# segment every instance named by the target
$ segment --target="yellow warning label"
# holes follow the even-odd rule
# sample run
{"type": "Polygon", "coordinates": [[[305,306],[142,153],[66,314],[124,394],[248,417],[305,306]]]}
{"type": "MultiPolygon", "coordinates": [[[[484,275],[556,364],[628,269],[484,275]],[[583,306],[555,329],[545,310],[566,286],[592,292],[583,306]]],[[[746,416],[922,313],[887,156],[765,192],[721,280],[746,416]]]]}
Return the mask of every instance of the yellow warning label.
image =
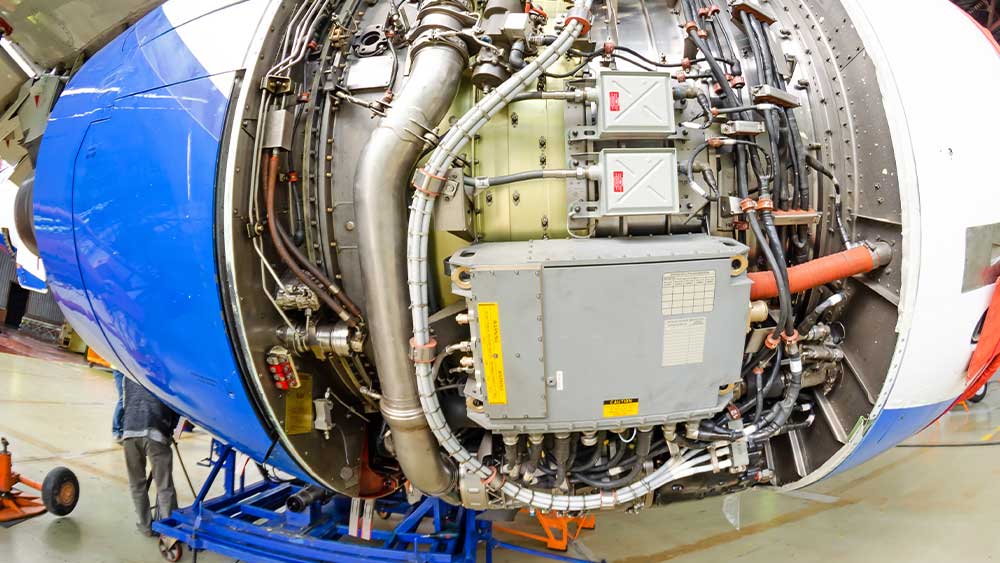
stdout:
{"type": "Polygon", "coordinates": [[[623,399],[605,400],[603,403],[603,417],[608,418],[614,417],[635,416],[639,415],[639,400],[634,397],[629,399],[623,399]]]}
{"type": "Polygon", "coordinates": [[[492,404],[507,404],[506,389],[499,315],[499,308],[497,303],[479,303],[478,308],[479,324],[483,353],[483,360],[487,390],[487,403],[492,404]]]}
{"type": "Polygon", "coordinates": [[[301,384],[300,388],[289,389],[285,396],[285,430],[288,435],[296,435],[310,433],[313,429],[313,417],[312,376],[300,372],[298,376],[301,384]]]}

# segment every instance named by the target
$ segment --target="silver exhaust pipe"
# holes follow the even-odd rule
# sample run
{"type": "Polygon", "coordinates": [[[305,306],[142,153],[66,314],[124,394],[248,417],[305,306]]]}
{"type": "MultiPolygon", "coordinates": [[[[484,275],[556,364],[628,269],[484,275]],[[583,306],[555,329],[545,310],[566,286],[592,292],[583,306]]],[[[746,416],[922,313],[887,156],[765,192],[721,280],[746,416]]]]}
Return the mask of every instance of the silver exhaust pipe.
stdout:
{"type": "Polygon", "coordinates": [[[414,487],[429,495],[442,496],[453,490],[455,485],[454,473],[439,451],[438,442],[430,430],[420,405],[412,362],[409,356],[409,341],[412,335],[406,267],[407,189],[416,164],[425,146],[424,132],[434,129],[443,118],[457,93],[460,80],[469,59],[468,47],[456,38],[434,38],[435,31],[459,31],[465,27],[463,15],[469,8],[460,2],[433,0],[421,5],[417,25],[418,35],[407,80],[372,134],[361,156],[356,175],[355,202],[362,270],[367,300],[367,317],[382,394],[381,411],[391,431],[395,454],[404,473],[414,487]]]}

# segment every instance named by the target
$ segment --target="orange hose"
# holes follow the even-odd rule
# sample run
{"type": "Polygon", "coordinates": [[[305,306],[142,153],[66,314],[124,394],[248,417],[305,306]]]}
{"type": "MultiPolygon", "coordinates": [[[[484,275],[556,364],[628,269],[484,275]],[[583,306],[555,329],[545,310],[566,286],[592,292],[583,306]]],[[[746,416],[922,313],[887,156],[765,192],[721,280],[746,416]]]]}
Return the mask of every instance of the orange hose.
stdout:
{"type": "MultiPolygon", "coordinates": [[[[792,294],[798,293],[841,279],[873,270],[877,265],[871,251],[866,246],[860,246],[813,260],[806,263],[788,268],[789,286],[792,294]]],[[[777,283],[773,272],[754,272],[747,275],[753,282],[750,299],[755,300],[772,298],[778,295],[777,283]]]]}

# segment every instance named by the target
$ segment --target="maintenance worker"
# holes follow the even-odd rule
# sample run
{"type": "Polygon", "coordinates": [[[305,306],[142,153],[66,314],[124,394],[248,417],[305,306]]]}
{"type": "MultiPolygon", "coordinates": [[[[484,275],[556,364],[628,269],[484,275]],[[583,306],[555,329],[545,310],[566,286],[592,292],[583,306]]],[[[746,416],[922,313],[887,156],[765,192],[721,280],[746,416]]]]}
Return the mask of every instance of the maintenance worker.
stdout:
{"type": "Polygon", "coordinates": [[[151,527],[152,519],[148,493],[149,489],[146,466],[148,458],[156,488],[157,518],[168,516],[178,505],[172,476],[173,466],[173,454],[171,448],[173,431],[180,417],[166,405],[129,377],[124,377],[124,390],[123,446],[131,494],[138,519],[136,526],[140,533],[150,537],[154,535],[151,527]]]}

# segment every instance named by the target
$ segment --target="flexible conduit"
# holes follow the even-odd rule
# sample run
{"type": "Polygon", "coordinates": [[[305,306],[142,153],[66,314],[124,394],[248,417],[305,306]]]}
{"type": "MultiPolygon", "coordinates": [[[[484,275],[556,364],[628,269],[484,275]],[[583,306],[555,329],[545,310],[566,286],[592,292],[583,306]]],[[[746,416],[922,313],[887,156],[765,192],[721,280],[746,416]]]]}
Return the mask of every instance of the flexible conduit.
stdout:
{"type": "MultiPolygon", "coordinates": [[[[424,178],[414,196],[409,217],[407,252],[408,281],[414,330],[414,347],[427,347],[430,342],[428,310],[428,280],[427,255],[433,201],[441,185],[434,178],[443,178],[458,153],[478,131],[549,67],[567,52],[584,29],[584,23],[578,17],[570,17],[558,38],[534,60],[482,99],[451,128],[430,157],[424,169],[424,178]]],[[[728,450],[719,448],[715,458],[701,450],[690,450],[671,459],[655,471],[631,484],[612,491],[586,495],[555,495],[507,481],[493,469],[485,466],[462,446],[448,425],[437,398],[430,364],[416,363],[416,375],[421,404],[430,428],[441,445],[456,462],[463,464],[493,490],[501,492],[509,498],[541,510],[576,511],[606,508],[640,499],[669,482],[695,474],[729,467],[728,450]]],[[[576,0],[571,15],[589,14],[592,0],[576,0]]]]}

